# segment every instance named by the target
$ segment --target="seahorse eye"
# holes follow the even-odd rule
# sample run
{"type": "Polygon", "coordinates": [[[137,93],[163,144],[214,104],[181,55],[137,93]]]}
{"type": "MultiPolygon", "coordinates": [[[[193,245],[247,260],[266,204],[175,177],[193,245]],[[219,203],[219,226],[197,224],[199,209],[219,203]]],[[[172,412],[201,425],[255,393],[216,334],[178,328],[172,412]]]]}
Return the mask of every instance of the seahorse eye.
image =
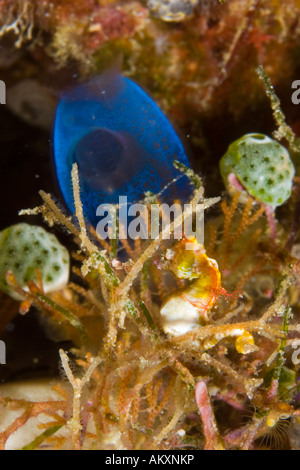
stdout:
{"type": "Polygon", "coordinates": [[[121,186],[125,183],[128,176],[132,176],[128,172],[135,157],[135,153],[129,136],[124,135],[106,128],[98,128],[83,136],[76,145],[74,153],[74,161],[78,164],[80,175],[84,181],[91,189],[98,190],[103,190],[107,192],[113,191],[121,186]],[[126,166],[123,165],[126,161],[126,166]]]}

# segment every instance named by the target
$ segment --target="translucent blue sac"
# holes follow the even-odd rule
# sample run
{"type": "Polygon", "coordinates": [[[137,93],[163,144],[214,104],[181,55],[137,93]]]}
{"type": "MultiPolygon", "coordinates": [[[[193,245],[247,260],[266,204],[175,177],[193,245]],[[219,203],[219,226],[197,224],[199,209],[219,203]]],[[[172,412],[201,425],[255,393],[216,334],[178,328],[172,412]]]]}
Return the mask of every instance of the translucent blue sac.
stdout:
{"type": "Polygon", "coordinates": [[[147,190],[157,194],[167,186],[161,196],[163,202],[172,203],[175,198],[187,203],[192,193],[192,189],[186,176],[182,176],[172,163],[177,160],[189,167],[189,162],[182,143],[168,119],[144,90],[131,80],[113,72],[107,72],[69,90],[60,99],[56,113],[53,137],[54,158],[56,175],[62,195],[71,213],[75,212],[71,178],[71,170],[74,162],[78,163],[82,204],[85,217],[95,227],[99,219],[96,215],[97,206],[103,203],[119,203],[119,196],[127,196],[128,204],[140,201],[147,190]],[[175,183],[168,185],[173,179],[180,177],[175,183]]]}

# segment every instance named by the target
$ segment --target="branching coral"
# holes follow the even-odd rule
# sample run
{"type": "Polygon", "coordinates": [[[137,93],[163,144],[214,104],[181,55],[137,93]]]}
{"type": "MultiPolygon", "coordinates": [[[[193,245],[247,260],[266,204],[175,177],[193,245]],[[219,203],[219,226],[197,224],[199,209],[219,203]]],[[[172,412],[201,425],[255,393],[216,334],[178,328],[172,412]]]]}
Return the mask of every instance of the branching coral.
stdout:
{"type": "Polygon", "coordinates": [[[13,32],[17,38],[15,44],[16,48],[20,48],[24,42],[33,40],[34,18],[34,5],[31,1],[25,0],[18,0],[15,2],[4,1],[2,5],[1,4],[0,18],[3,19],[1,26],[0,33],[0,37],[8,33],[13,32]]]}
{"type": "MultiPolygon", "coordinates": [[[[93,230],[86,225],[80,199],[80,185],[76,164],[72,172],[76,217],[73,221],[63,214],[50,195],[40,192],[45,204],[25,214],[41,212],[50,225],[57,223],[66,228],[73,236],[80,251],[73,253],[75,277],[65,289],[45,296],[42,287],[30,282],[21,308],[24,313],[33,302],[52,323],[61,322],[61,333],[72,339],[76,347],[69,358],[65,351],[60,352],[62,366],[72,388],[66,388],[64,402],[48,404],[49,413],[55,414],[58,406],[62,414],[59,421],[51,423],[29,446],[50,445],[57,430],[65,432],[54,444],[75,448],[171,449],[176,448],[252,448],[282,421],[298,415],[292,404],[298,388],[294,381],[286,399],[286,387],[282,381],[283,370],[292,370],[289,345],[300,333],[299,325],[292,318],[290,304],[290,289],[300,281],[297,261],[287,254],[283,259],[282,243],[278,243],[276,253],[270,254],[265,246],[263,252],[261,246],[269,236],[261,237],[265,222],[262,210],[253,208],[251,200],[241,209],[236,196],[229,202],[221,202],[222,215],[209,218],[207,244],[207,253],[218,261],[226,289],[240,291],[241,297],[225,299],[217,295],[217,305],[208,312],[207,323],[178,336],[170,336],[162,330],[159,309],[163,302],[165,293],[178,289],[176,278],[160,260],[164,259],[171,241],[166,241],[162,231],[154,241],[139,241],[129,248],[126,262],[112,256],[107,240],[97,240],[93,230]],[[248,421],[225,433],[214,409],[217,404],[249,415],[248,421]],[[253,295],[253,280],[269,275],[277,287],[265,297],[253,295]],[[197,413],[198,409],[203,423],[202,431],[197,413]],[[75,264],[82,262],[81,271],[75,264]],[[245,238],[249,246],[245,252],[245,238]],[[289,268],[285,262],[287,255],[289,260],[289,268]]],[[[171,232],[192,212],[212,206],[218,199],[205,199],[201,180],[188,169],[189,174],[196,187],[191,206],[163,230],[171,232]]],[[[2,433],[3,446],[10,435],[46,405],[36,404],[25,405],[24,415],[2,433]]],[[[18,292],[19,288],[12,274],[7,280],[18,292]]],[[[180,289],[187,287],[191,281],[186,280],[180,289]]],[[[123,240],[124,250],[130,245],[123,240]]]]}

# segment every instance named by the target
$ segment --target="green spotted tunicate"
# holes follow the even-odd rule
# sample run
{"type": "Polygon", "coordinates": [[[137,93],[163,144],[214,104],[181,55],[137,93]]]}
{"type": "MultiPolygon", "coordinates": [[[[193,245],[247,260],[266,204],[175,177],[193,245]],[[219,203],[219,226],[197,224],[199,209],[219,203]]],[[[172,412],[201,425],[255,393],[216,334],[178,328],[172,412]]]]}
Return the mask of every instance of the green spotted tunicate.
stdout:
{"type": "Polygon", "coordinates": [[[166,22],[181,22],[191,16],[195,7],[198,3],[198,0],[148,0],[147,5],[151,12],[153,16],[157,17],[166,22]]]}
{"type": "Polygon", "coordinates": [[[32,280],[36,281],[36,270],[39,269],[42,277],[43,287],[45,293],[61,289],[67,284],[69,277],[69,272],[70,258],[67,250],[58,240],[55,236],[39,226],[35,226],[24,223],[20,223],[9,227],[0,232],[0,289],[8,294],[15,299],[20,300],[20,295],[14,291],[12,287],[7,284],[5,275],[9,270],[13,273],[20,286],[26,291],[28,291],[27,285],[28,281],[32,280]]]}
{"type": "Polygon", "coordinates": [[[285,202],[290,196],[295,169],[287,149],[266,135],[253,133],[245,135],[232,143],[223,157],[220,162],[220,168],[222,177],[227,188],[230,186],[228,179],[229,174],[234,174],[238,181],[251,196],[265,205],[275,208],[285,202]]]}

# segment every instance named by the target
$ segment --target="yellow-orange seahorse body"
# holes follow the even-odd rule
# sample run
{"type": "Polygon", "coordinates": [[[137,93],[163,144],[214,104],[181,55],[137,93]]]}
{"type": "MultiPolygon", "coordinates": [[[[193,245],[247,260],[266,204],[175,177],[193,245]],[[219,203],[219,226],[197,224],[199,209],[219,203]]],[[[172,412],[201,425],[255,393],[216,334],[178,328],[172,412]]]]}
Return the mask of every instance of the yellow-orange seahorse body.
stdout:
{"type": "Polygon", "coordinates": [[[168,333],[178,335],[186,332],[208,322],[208,313],[215,304],[219,295],[231,295],[221,285],[221,274],[216,261],[208,257],[203,246],[197,243],[196,237],[191,238],[184,238],[178,242],[172,250],[168,250],[167,255],[167,267],[178,279],[186,279],[192,281],[190,285],[168,296],[161,309],[161,316],[163,329],[168,333]]]}

